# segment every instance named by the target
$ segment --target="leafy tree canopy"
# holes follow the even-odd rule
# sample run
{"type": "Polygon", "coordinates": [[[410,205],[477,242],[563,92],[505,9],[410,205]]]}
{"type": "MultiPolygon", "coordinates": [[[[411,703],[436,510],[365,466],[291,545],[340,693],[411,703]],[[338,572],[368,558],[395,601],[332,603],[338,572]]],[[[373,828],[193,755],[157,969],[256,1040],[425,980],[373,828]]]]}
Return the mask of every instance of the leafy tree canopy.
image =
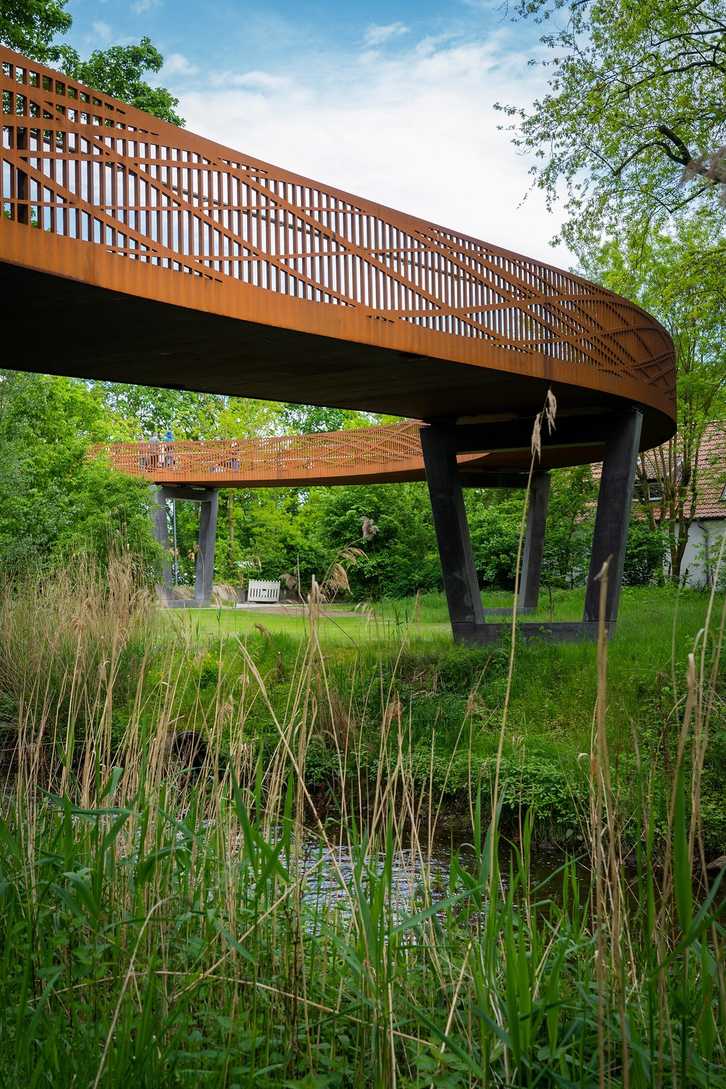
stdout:
{"type": "Polygon", "coordinates": [[[80,546],[104,557],[113,543],[126,543],[151,567],[155,566],[157,549],[151,533],[148,511],[148,489],[144,481],[123,477],[99,461],[86,458],[89,445],[123,432],[123,426],[113,419],[99,394],[78,381],[0,370],[0,568],[7,572],[23,570],[56,559],[80,546]]]}
{"type": "Polygon", "coordinates": [[[687,207],[717,203],[726,185],[726,17],[720,0],[519,0],[517,16],[561,25],[541,38],[550,55],[542,62],[549,73],[548,92],[526,109],[499,105],[511,118],[515,145],[538,158],[531,174],[553,204],[565,186],[569,216],[562,235],[577,252],[581,243],[606,233],[616,236],[623,219],[642,228],[664,220],[687,207]]]}
{"type": "Polygon", "coordinates": [[[15,50],[44,63],[56,63],[60,58],[60,47],[53,44],[57,36],[67,33],[72,24],[72,16],[65,11],[67,0],[4,0],[0,9],[0,42],[15,50]]]}
{"type": "Polygon", "coordinates": [[[669,231],[652,232],[644,245],[638,230],[623,233],[620,240],[591,248],[584,260],[584,272],[620,294],[634,299],[660,319],[672,336],[676,350],[678,432],[669,444],[650,455],[641,466],[642,494],[647,498],[647,478],[657,476],[662,489],[660,503],[645,502],[645,509],[652,528],[658,523],[667,534],[672,578],[678,580],[704,468],[700,454],[704,432],[711,421],[726,419],[726,281],[722,273],[726,258],[726,247],[719,215],[706,208],[678,220],[669,231]]]}
{"type": "Polygon", "coordinates": [[[92,383],[113,413],[129,422],[132,430],[131,439],[142,439],[154,436],[161,437],[168,431],[172,432],[175,438],[196,440],[216,437],[218,433],[218,421],[226,400],[218,395],[196,393],[189,391],[102,381],[92,383]]]}
{"type": "Polygon", "coordinates": [[[286,403],[280,406],[280,420],[285,432],[304,434],[349,429],[375,425],[382,418],[372,413],[319,406],[312,406],[290,403],[286,403]]]}
{"type": "Polygon", "coordinates": [[[676,349],[679,431],[683,442],[691,432],[700,435],[709,421],[726,416],[726,282],[722,272],[726,258],[726,243],[716,217],[704,211],[680,221],[671,232],[652,233],[647,245],[642,245],[638,232],[626,233],[619,240],[591,249],[584,261],[585,272],[618,293],[633,299],[661,320],[673,338],[676,349]]]}
{"type": "Polygon", "coordinates": [[[4,0],[0,12],[0,42],[42,63],[57,64],[68,76],[176,125],[183,125],[184,121],[176,111],[178,100],[165,88],[150,83],[143,77],[148,73],[158,73],[163,65],[163,57],[147,36],[136,44],[112,46],[104,50],[96,50],[84,61],[76,49],[66,44],[57,44],[56,38],[67,33],[72,25],[72,17],[66,10],[67,0],[4,0]]]}
{"type": "Polygon", "coordinates": [[[148,37],[143,37],[138,44],[113,46],[104,50],[95,50],[87,60],[82,60],[76,50],[66,46],[61,47],[61,66],[70,77],[154,115],[175,125],[182,126],[185,120],[177,113],[178,100],[166,88],[150,84],[142,77],[147,73],[158,73],[162,68],[164,58],[148,37]]]}
{"type": "Polygon", "coordinates": [[[143,439],[171,431],[175,439],[245,438],[287,434],[304,434],[374,425],[383,419],[375,414],[325,407],[301,405],[131,384],[97,381],[92,384],[115,415],[129,424],[132,433],[125,436],[131,439],[143,439]]]}

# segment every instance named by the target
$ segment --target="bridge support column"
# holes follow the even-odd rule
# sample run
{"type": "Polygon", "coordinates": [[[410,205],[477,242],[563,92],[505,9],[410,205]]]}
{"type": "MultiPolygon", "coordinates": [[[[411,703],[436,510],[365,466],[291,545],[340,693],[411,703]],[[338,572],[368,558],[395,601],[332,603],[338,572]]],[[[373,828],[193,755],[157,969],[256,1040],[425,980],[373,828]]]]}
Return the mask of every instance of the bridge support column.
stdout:
{"type": "Polygon", "coordinates": [[[526,530],[523,555],[519,601],[519,612],[531,612],[537,609],[539,598],[545,530],[550,494],[550,476],[548,471],[537,471],[533,473],[528,502],[526,530]]]}
{"type": "Polygon", "coordinates": [[[169,544],[166,495],[163,488],[152,486],[150,489],[152,526],[154,537],[164,551],[162,562],[162,578],[158,588],[159,594],[163,601],[167,603],[172,586],[171,571],[169,559],[169,544]]]}
{"type": "Polygon", "coordinates": [[[584,612],[584,623],[597,624],[600,614],[600,583],[597,577],[605,561],[610,560],[609,565],[604,620],[610,627],[617,618],[628,530],[631,514],[633,490],[642,424],[642,410],[634,407],[615,418],[605,446],[584,612]]]}
{"type": "Polygon", "coordinates": [[[472,637],[477,629],[484,625],[484,615],[474,561],[468,524],[458,471],[455,444],[451,429],[444,426],[433,425],[421,429],[421,440],[427,480],[449,614],[455,640],[462,641],[472,637]]]}
{"type": "Polygon", "coordinates": [[[205,489],[205,493],[194,497],[200,501],[200,521],[195,576],[195,601],[198,606],[209,605],[212,596],[219,493],[217,489],[205,489]]]}

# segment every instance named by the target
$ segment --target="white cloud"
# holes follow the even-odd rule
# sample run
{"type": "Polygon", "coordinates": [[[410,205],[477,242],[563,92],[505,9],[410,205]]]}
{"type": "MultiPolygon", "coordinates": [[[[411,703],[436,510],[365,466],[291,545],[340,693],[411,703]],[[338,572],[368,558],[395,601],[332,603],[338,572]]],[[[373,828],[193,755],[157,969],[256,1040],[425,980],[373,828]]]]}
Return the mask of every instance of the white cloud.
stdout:
{"type": "Polygon", "coordinates": [[[131,5],[131,10],[137,14],[143,14],[160,5],[160,0],[136,0],[131,5]]]}
{"type": "Polygon", "coordinates": [[[366,47],[374,49],[384,44],[392,39],[408,33],[409,28],[399,21],[388,24],[373,24],[368,27],[364,36],[364,43],[366,47]]]}
{"type": "Polygon", "coordinates": [[[92,22],[91,26],[94,37],[104,43],[109,42],[112,36],[112,27],[107,23],[101,20],[97,20],[92,22]]]}
{"type": "Polygon", "coordinates": [[[199,70],[197,66],[190,62],[188,58],[183,54],[174,52],[165,57],[164,64],[159,76],[161,81],[177,76],[192,76],[197,74],[199,70]]]}
{"type": "Polygon", "coordinates": [[[547,243],[560,227],[560,218],[548,213],[541,193],[534,192],[521,204],[529,185],[529,161],[516,152],[507,133],[498,130],[504,118],[492,108],[495,101],[527,106],[543,88],[543,73],[527,65],[528,53],[512,51],[511,30],[500,28],[483,40],[463,42],[429,39],[388,56],[364,54],[347,58],[301,54],[280,73],[245,72],[209,87],[181,94],[181,109],[190,130],[306,176],[514,250],[565,265],[571,260],[565,249],[553,250],[547,243]]]}
{"type": "Polygon", "coordinates": [[[289,77],[258,70],[251,70],[243,73],[223,72],[215,73],[210,78],[210,83],[216,87],[238,87],[265,92],[278,91],[289,87],[291,83],[289,77]]]}

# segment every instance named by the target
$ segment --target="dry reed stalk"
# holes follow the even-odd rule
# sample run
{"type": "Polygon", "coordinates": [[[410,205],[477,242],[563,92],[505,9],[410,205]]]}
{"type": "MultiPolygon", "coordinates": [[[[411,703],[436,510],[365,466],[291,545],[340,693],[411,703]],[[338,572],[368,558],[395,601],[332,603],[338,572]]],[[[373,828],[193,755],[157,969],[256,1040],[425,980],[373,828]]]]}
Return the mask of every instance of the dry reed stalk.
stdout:
{"type": "Polygon", "coordinates": [[[93,1085],[93,1089],[97,1089],[101,1079],[123,1000],[127,988],[134,974],[134,963],[140,947],[142,938],[153,915],[162,905],[164,901],[159,901],[152,906],[147,915],[138,936],[137,940],[119,995],[101,1056],[96,1076],[93,1085]]]}
{"type": "Polygon", "coordinates": [[[336,872],[341,888],[347,896],[353,906],[352,898],[333,850],[323,822],[320,817],[316,806],[305,783],[303,770],[298,763],[295,754],[291,748],[289,735],[280,722],[265,687],[264,682],[255,664],[252,660],[247,649],[243,648],[249,670],[259,686],[263,699],[279,737],[284,751],[297,779],[301,785],[302,792],[311,814],[326,847],[330,854],[331,863],[336,872]]]}
{"type": "Polygon", "coordinates": [[[511,644],[509,653],[506,684],[496,754],[494,784],[492,795],[492,812],[490,836],[489,879],[488,897],[492,903],[498,891],[495,887],[496,865],[495,855],[497,836],[501,767],[502,763],[514,674],[517,628],[517,612],[528,503],[531,495],[531,487],[536,459],[541,456],[541,429],[545,421],[550,434],[556,425],[557,402],[554,394],[548,389],[543,409],[535,417],[531,440],[531,455],[524,503],[520,522],[515,569],[515,582],[511,624],[511,644]]]}
{"type": "Polygon", "coordinates": [[[607,733],[607,676],[608,640],[605,619],[609,565],[608,558],[597,576],[600,584],[597,650],[597,695],[590,763],[590,829],[591,865],[595,895],[593,925],[596,943],[595,974],[597,989],[597,1038],[599,1086],[604,1089],[609,1065],[605,1023],[611,984],[614,979],[618,993],[622,1047],[622,1075],[625,1088],[629,1085],[629,1063],[624,1003],[621,986],[622,912],[622,894],[618,835],[616,830],[607,733]]]}

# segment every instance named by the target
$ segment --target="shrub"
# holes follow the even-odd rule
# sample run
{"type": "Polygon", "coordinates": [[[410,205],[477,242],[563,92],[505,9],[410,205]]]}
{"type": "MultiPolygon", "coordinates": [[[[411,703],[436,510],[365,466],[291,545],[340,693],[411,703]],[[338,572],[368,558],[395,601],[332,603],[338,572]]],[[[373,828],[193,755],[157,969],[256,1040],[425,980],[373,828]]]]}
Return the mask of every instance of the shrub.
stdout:
{"type": "Polygon", "coordinates": [[[660,528],[652,529],[645,521],[633,519],[630,526],[624,564],[624,582],[628,585],[645,585],[663,579],[663,567],[667,545],[666,536],[660,528]]]}

